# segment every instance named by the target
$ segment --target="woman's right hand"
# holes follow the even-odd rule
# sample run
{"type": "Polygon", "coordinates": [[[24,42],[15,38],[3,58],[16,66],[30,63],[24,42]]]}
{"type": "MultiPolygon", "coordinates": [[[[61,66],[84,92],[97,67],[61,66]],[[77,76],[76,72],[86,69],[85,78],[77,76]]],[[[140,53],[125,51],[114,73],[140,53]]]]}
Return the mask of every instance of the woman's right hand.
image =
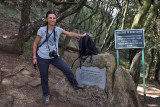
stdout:
{"type": "Polygon", "coordinates": [[[33,64],[37,66],[37,59],[33,59],[33,64]]]}

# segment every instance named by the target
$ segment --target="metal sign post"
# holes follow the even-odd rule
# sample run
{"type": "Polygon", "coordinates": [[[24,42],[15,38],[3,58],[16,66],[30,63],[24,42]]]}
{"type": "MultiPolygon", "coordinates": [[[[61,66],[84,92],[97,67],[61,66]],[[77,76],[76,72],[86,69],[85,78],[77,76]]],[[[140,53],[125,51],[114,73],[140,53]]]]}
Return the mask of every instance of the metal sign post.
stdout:
{"type": "Polygon", "coordinates": [[[144,53],[144,48],[142,48],[142,62],[143,74],[143,83],[144,95],[144,105],[146,105],[146,97],[145,84],[145,66],[144,53]]]}
{"type": "Polygon", "coordinates": [[[145,44],[144,37],[144,29],[134,29],[130,30],[115,30],[115,46],[116,50],[117,62],[117,66],[119,66],[119,49],[126,49],[141,48],[142,50],[142,59],[143,75],[143,81],[144,97],[144,105],[146,105],[146,98],[145,83],[145,68],[144,53],[145,44]]]}
{"type": "Polygon", "coordinates": [[[116,49],[117,62],[117,68],[119,65],[119,49],[116,49]]]}

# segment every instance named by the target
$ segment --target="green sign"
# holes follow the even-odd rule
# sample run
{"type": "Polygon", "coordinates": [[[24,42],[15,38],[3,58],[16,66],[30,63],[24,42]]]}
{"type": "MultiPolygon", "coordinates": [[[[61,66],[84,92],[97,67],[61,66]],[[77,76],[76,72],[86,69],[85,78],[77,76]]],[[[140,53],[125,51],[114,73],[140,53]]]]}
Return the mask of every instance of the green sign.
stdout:
{"type": "Polygon", "coordinates": [[[115,30],[115,48],[118,49],[133,48],[143,48],[145,47],[144,34],[144,30],[142,29],[135,29],[131,30],[115,30]]]}
{"type": "Polygon", "coordinates": [[[144,97],[144,106],[146,106],[146,98],[145,83],[145,68],[144,53],[145,42],[144,39],[144,30],[142,29],[135,29],[131,30],[115,30],[115,46],[116,50],[117,62],[117,66],[119,66],[119,49],[134,48],[142,48],[142,59],[143,75],[143,81],[144,97]]]}

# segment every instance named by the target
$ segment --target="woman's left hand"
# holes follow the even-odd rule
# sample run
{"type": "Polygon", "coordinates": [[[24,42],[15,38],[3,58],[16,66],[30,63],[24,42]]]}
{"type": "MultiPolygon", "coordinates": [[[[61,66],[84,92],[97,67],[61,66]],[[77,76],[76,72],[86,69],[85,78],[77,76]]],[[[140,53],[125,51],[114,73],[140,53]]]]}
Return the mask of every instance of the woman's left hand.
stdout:
{"type": "Polygon", "coordinates": [[[82,36],[83,37],[88,35],[86,34],[85,32],[82,36]]]}

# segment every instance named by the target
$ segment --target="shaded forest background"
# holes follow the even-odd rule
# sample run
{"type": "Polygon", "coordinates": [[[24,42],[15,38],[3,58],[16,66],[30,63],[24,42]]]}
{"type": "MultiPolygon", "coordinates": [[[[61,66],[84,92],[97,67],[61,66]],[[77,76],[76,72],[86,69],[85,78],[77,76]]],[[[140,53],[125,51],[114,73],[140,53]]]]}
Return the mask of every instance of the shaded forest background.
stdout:
{"type": "MultiPolygon", "coordinates": [[[[0,0],[0,7],[4,12],[8,12],[7,8],[4,7],[4,5],[10,5],[15,11],[10,12],[12,20],[14,20],[14,18],[18,18],[20,20],[17,23],[19,31],[15,33],[16,35],[14,39],[10,41],[6,42],[1,41],[0,46],[0,50],[6,51],[12,53],[18,54],[22,54],[25,52],[28,45],[32,45],[29,41],[34,39],[37,31],[40,27],[45,25],[45,13],[49,10],[54,10],[57,15],[57,26],[59,26],[66,30],[71,31],[77,31],[78,33],[82,33],[86,32],[91,33],[94,37],[94,41],[100,53],[103,52],[115,52],[114,30],[120,29],[118,30],[129,29],[144,29],[145,33],[145,55],[146,73],[146,77],[151,80],[159,81],[160,59],[160,51],[159,53],[160,47],[160,14],[159,16],[160,10],[160,0],[0,0]]],[[[137,54],[139,53],[139,49],[133,49],[125,50],[120,50],[121,57],[120,64],[127,68],[130,72],[136,84],[137,84],[139,79],[141,67],[141,56],[137,54]],[[135,57],[137,57],[136,61],[131,60],[135,57]],[[137,61],[139,64],[137,67],[137,61]]],[[[68,46],[71,39],[70,37],[61,36],[63,37],[60,42],[60,47],[62,51],[61,54],[63,55],[64,51],[68,50],[77,51],[79,49],[72,47],[68,46]]],[[[31,49],[29,54],[31,55],[31,49]]]]}

